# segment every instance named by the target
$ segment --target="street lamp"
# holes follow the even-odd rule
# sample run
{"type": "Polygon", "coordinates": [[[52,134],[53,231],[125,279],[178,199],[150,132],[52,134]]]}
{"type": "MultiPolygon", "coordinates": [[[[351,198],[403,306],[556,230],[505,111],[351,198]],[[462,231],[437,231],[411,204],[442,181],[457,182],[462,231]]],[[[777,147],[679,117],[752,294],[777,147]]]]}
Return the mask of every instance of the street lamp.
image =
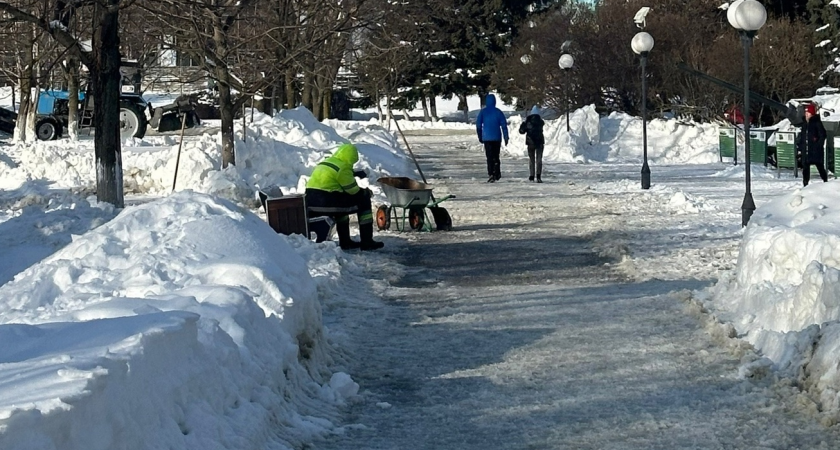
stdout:
{"type": "Polygon", "coordinates": [[[742,227],[747,226],[751,216],[756,209],[751,190],[750,132],[749,79],[749,49],[757,31],[764,25],[767,16],[764,6],[756,0],[737,0],[728,7],[727,17],[730,24],[739,32],[744,51],[744,102],[742,115],[743,119],[745,140],[745,159],[746,163],[745,182],[745,194],[742,205],[742,227]]]}
{"type": "MultiPolygon", "coordinates": [[[[574,63],[574,59],[571,55],[567,54],[563,54],[559,59],[559,66],[566,74],[573,67],[574,63]]],[[[566,123],[567,133],[570,133],[569,114],[569,97],[568,93],[569,85],[569,79],[568,75],[565,75],[565,109],[566,123]]]]}
{"type": "Polygon", "coordinates": [[[643,163],[641,171],[641,187],[646,190],[650,188],[650,169],[648,164],[647,149],[646,114],[646,101],[647,93],[645,72],[647,56],[654,46],[654,41],[651,35],[646,32],[639,32],[633,38],[631,42],[631,47],[634,52],[640,56],[641,73],[642,97],[643,141],[643,163]]]}

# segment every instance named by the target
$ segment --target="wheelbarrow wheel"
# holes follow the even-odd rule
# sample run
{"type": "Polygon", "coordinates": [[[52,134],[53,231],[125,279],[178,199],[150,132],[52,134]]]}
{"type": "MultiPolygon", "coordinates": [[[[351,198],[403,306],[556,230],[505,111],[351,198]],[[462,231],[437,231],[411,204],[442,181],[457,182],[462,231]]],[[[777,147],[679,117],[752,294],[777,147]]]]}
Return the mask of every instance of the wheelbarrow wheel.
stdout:
{"type": "Polygon", "coordinates": [[[413,207],[409,209],[409,214],[408,218],[409,222],[409,225],[412,230],[419,230],[423,228],[425,221],[425,216],[423,208],[413,207]]]}
{"type": "Polygon", "coordinates": [[[379,230],[386,230],[390,228],[391,221],[390,212],[390,207],[385,205],[381,205],[377,208],[375,218],[376,224],[379,230]]]}

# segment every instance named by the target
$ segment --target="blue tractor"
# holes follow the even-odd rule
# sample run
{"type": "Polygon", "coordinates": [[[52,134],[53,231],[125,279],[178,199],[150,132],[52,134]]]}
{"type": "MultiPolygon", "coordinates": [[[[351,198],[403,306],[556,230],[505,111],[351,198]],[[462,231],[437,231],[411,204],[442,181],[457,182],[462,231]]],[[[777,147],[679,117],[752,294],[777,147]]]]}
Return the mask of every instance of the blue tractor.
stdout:
{"type": "MultiPolygon", "coordinates": [[[[35,128],[36,136],[41,140],[59,139],[68,125],[69,101],[69,92],[64,90],[43,90],[39,95],[35,128]]],[[[136,137],[141,139],[145,134],[147,129],[148,121],[145,111],[149,104],[138,93],[120,93],[120,132],[122,138],[136,137]]],[[[79,96],[80,109],[77,116],[79,129],[92,128],[94,113],[92,97],[80,91],[79,96]]]]}

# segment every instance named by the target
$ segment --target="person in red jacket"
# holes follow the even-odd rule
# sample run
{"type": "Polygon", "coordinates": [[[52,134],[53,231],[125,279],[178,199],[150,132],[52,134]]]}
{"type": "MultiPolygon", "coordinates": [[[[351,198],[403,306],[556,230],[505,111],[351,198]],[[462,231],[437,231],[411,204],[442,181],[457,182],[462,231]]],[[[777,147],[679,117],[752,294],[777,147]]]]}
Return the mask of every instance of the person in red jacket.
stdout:
{"type": "Polygon", "coordinates": [[[798,149],[801,156],[803,171],[803,186],[808,186],[810,178],[810,166],[815,164],[822,180],[827,182],[827,172],[825,166],[825,154],[824,147],[827,135],[824,127],[818,114],[814,103],[808,103],[805,108],[805,121],[800,132],[798,143],[798,149]]]}

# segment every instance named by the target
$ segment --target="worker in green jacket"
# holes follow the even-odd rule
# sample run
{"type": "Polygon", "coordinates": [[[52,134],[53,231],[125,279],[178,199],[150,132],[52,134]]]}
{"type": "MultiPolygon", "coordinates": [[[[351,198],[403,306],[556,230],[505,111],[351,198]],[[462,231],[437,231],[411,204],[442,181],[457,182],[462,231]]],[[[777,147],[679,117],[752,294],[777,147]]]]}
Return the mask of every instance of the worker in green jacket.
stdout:
{"type": "Polygon", "coordinates": [[[339,146],[333,155],[316,165],[306,185],[306,199],[307,207],[331,207],[346,208],[355,207],[359,225],[361,242],[353,241],[350,236],[349,223],[349,216],[345,214],[336,214],[331,216],[336,220],[336,226],[340,247],[345,250],[359,248],[363,250],[372,250],[382,248],[384,243],[373,240],[373,220],[371,204],[371,193],[369,189],[361,189],[356,182],[355,176],[365,177],[364,172],[353,172],[353,165],[359,160],[357,148],[352,144],[346,143],[339,146]]]}

